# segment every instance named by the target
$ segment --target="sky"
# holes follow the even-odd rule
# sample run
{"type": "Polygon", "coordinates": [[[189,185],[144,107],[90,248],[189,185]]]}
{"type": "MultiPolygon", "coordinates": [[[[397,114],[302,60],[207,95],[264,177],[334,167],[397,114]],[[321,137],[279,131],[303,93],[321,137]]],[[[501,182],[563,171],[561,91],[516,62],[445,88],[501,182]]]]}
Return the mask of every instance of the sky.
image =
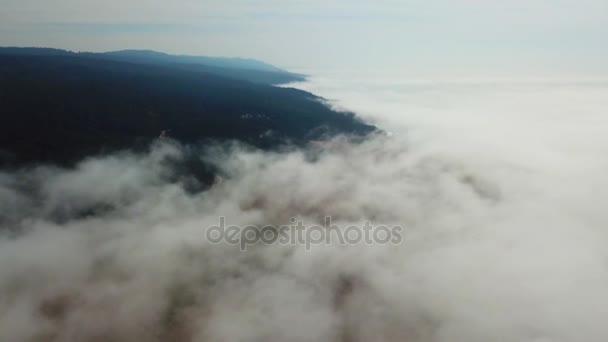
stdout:
{"type": "Polygon", "coordinates": [[[492,0],[401,0],[356,1],[348,0],[266,0],[262,1],[246,0],[179,0],[170,2],[157,0],[105,1],[77,0],[0,0],[0,46],[46,46],[82,51],[102,51],[131,48],[159,50],[174,53],[248,57],[256,58],[284,67],[301,70],[367,70],[371,68],[395,71],[421,70],[426,71],[521,71],[525,73],[553,73],[557,71],[594,75],[607,73],[608,44],[608,2],[604,0],[523,0],[502,1],[492,0]]]}

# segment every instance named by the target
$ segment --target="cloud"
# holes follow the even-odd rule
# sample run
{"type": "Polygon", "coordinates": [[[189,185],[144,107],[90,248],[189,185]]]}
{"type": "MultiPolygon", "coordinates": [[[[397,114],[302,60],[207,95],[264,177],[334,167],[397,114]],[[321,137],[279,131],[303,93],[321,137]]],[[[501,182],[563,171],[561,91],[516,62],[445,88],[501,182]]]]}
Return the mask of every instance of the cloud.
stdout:
{"type": "Polygon", "coordinates": [[[307,86],[382,124],[393,136],[376,136],[358,144],[339,138],[301,150],[266,153],[237,146],[212,148],[201,152],[199,157],[218,166],[225,179],[207,191],[194,194],[185,190],[171,162],[184,156],[185,147],[161,143],[144,154],[125,153],[85,160],[72,170],[46,166],[0,174],[0,203],[3,236],[0,240],[0,341],[71,341],[75,340],[272,341],[605,341],[608,274],[605,267],[608,218],[603,205],[608,199],[605,156],[607,143],[603,133],[606,86],[599,84],[574,84],[439,82],[370,81],[336,77],[333,81],[317,79],[307,86]],[[260,245],[243,252],[236,246],[209,243],[204,231],[224,215],[231,224],[287,224],[293,215],[307,223],[317,223],[329,214],[341,227],[370,220],[377,224],[398,224],[405,228],[402,245],[314,246],[309,252],[302,246],[260,245]]]}

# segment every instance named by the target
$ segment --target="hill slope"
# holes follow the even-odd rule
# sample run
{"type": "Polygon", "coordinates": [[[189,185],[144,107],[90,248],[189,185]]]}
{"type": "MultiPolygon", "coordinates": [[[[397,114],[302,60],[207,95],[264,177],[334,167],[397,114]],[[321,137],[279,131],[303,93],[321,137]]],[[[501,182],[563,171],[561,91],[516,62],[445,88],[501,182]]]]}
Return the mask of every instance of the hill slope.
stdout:
{"type": "Polygon", "coordinates": [[[354,118],[353,114],[331,111],[310,93],[239,80],[202,71],[198,72],[152,64],[137,64],[96,58],[77,54],[25,55],[0,53],[0,106],[2,113],[0,120],[0,163],[16,165],[35,162],[69,163],[89,155],[145,144],[157,138],[162,130],[170,130],[170,136],[185,143],[195,143],[210,139],[227,140],[235,139],[264,148],[271,148],[289,141],[299,144],[323,135],[341,133],[365,134],[375,129],[354,118]]]}
{"type": "Polygon", "coordinates": [[[0,55],[11,56],[41,56],[86,57],[98,59],[132,63],[154,65],[197,73],[211,73],[221,76],[258,83],[271,84],[287,83],[306,80],[303,75],[288,72],[263,62],[252,59],[210,57],[200,56],[172,55],[160,52],[145,50],[125,50],[102,53],[80,52],[73,52],[64,50],[47,48],[32,48],[0,47],[0,55]]]}

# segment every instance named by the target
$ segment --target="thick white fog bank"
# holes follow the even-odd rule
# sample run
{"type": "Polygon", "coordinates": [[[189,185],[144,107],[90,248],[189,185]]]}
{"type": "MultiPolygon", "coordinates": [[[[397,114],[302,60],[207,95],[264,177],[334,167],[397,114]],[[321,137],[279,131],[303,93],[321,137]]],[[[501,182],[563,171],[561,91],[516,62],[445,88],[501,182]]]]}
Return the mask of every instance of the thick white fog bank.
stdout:
{"type": "MultiPolygon", "coordinates": [[[[608,198],[608,182],[605,175],[608,170],[608,135],[608,81],[507,80],[415,81],[366,78],[358,79],[344,75],[332,79],[314,78],[312,82],[295,86],[325,95],[338,107],[353,110],[390,131],[394,136],[407,140],[411,155],[417,153],[447,163],[455,163],[471,174],[474,179],[482,179],[501,194],[494,206],[481,211],[485,217],[476,236],[455,235],[452,245],[438,250],[425,271],[433,278],[432,285],[446,288],[435,295],[450,301],[459,312],[454,319],[472,319],[458,327],[472,334],[461,340],[534,340],[533,335],[544,341],[582,341],[607,339],[606,332],[598,318],[605,314],[607,262],[605,250],[608,218],[605,208],[608,198]],[[464,267],[455,282],[448,274],[464,267]],[[485,324],[494,325],[491,333],[483,338],[485,324]],[[438,255],[451,256],[442,260],[438,255]]],[[[454,226],[470,226],[467,216],[471,211],[463,210],[453,222],[454,226]]],[[[444,340],[460,340],[457,333],[444,340]]]]}
{"type": "Polygon", "coordinates": [[[602,134],[608,127],[608,86],[597,84],[409,82],[398,80],[357,80],[338,78],[318,79],[300,86],[333,100],[332,104],[355,111],[388,131],[358,144],[339,138],[298,151],[267,153],[236,147],[203,152],[200,157],[213,161],[225,176],[208,191],[192,195],[175,182],[169,161],[183,157],[183,147],[162,142],[145,155],[122,154],[87,160],[71,171],[48,167],[0,174],[0,218],[3,226],[0,241],[0,341],[411,341],[428,342],[521,341],[540,342],[608,340],[608,286],[608,179],[608,138],[602,134]],[[310,248],[279,244],[250,246],[246,251],[227,244],[212,244],[206,237],[207,228],[218,223],[218,216],[224,216],[232,224],[289,224],[291,216],[308,224],[319,224],[328,215],[341,227],[368,222],[404,227],[401,244],[314,245],[310,248]]]}
{"type": "MultiPolygon", "coordinates": [[[[295,86],[325,95],[337,107],[352,110],[390,132],[398,140],[404,140],[413,153],[418,153],[461,164],[480,176],[491,177],[496,186],[505,191],[522,192],[530,196],[550,197],[573,208],[590,212],[601,209],[601,204],[608,190],[603,175],[608,168],[608,137],[605,133],[608,128],[608,81],[516,81],[405,81],[382,79],[359,79],[353,82],[344,76],[332,79],[314,78],[312,82],[295,86]]],[[[538,198],[539,203],[550,204],[538,198]]]]}

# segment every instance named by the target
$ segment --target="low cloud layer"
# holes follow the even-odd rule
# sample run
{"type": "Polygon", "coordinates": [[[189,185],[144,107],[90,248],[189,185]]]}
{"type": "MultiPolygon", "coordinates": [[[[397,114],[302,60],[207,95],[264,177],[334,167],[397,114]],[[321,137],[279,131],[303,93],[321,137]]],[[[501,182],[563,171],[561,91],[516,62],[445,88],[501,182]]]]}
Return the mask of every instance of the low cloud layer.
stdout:
{"type": "Polygon", "coordinates": [[[341,83],[336,87],[319,81],[309,85],[388,128],[393,136],[379,135],[357,144],[342,138],[311,145],[308,149],[269,153],[236,146],[207,150],[199,155],[219,168],[224,176],[210,190],[195,194],[185,190],[170,161],[184,157],[184,147],[165,142],[140,155],[126,153],[86,160],[69,170],[46,167],[0,174],[0,218],[3,227],[0,242],[0,341],[418,341],[422,342],[473,341],[606,341],[608,329],[603,321],[608,313],[608,261],[605,203],[608,198],[603,152],[608,145],[602,135],[605,88],[574,85],[566,88],[540,87],[533,93],[526,87],[473,88],[467,87],[395,88],[398,92],[341,83]],[[329,216],[340,226],[370,222],[404,227],[404,241],[401,245],[313,246],[309,252],[303,246],[259,245],[242,252],[237,246],[208,243],[204,231],[218,222],[218,216],[225,216],[230,224],[287,225],[292,216],[314,225],[329,216]],[[520,125],[521,135],[500,136],[520,125]],[[506,111],[523,110],[504,117],[506,111]]]}

